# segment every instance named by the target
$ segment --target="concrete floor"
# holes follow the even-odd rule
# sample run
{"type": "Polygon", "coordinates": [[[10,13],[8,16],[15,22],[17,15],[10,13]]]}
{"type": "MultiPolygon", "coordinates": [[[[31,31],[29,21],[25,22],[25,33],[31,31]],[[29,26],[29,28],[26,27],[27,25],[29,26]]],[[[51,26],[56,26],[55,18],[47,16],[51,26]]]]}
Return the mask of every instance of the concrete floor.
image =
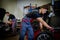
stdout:
{"type": "MultiPolygon", "coordinates": [[[[19,40],[19,35],[14,36],[3,39],[6,40],[19,40]]],[[[26,40],[26,35],[24,39],[26,40]]]]}
{"type": "Polygon", "coordinates": [[[12,37],[5,38],[5,40],[19,40],[19,36],[17,34],[16,36],[12,36],[12,37]]]}

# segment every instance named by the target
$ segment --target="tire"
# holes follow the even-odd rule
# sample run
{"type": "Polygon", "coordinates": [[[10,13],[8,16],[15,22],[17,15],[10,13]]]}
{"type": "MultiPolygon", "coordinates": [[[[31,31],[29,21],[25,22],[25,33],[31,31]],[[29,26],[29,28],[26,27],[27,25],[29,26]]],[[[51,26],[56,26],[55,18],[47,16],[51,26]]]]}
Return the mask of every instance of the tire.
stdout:
{"type": "Polygon", "coordinates": [[[53,37],[53,35],[49,33],[45,32],[41,32],[37,37],[36,40],[54,40],[53,37]]]}

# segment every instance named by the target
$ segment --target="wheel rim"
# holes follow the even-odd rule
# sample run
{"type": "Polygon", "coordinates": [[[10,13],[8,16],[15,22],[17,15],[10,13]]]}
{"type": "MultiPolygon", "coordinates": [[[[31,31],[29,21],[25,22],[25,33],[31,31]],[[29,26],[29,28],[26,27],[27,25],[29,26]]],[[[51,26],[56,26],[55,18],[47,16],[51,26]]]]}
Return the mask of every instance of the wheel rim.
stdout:
{"type": "Polygon", "coordinates": [[[46,40],[50,39],[50,36],[47,34],[40,34],[37,38],[37,40],[46,40]]]}

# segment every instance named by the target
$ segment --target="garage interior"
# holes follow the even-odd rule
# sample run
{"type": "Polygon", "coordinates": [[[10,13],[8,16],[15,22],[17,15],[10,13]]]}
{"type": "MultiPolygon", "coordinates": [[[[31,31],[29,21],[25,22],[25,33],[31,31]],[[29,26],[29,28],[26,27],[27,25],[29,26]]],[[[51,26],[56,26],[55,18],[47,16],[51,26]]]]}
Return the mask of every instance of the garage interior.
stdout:
{"type": "MultiPolygon", "coordinates": [[[[52,11],[50,10],[54,11],[54,15],[56,16],[51,17],[51,18],[46,20],[46,22],[50,25],[55,28],[56,31],[53,33],[53,36],[56,36],[54,37],[55,39],[53,40],[57,40],[58,39],[59,40],[60,38],[60,26],[59,28],[60,24],[60,0],[0,0],[0,8],[3,8],[7,11],[5,12],[8,12],[12,14],[16,17],[17,20],[16,29],[13,29],[16,31],[14,33],[10,32],[12,33],[9,32],[5,33],[4,31],[1,36],[1,33],[0,36],[0,40],[19,40],[20,32],[21,24],[22,18],[26,15],[27,11],[25,11],[26,7],[29,7],[30,6],[30,2],[32,6],[33,7],[37,6],[38,8],[41,7],[47,7],[49,12],[52,11]],[[51,9],[51,7],[52,7],[52,8],[51,9]],[[52,10],[52,9],[53,9],[54,10],[52,10]],[[4,34],[6,35],[3,35],[4,34]]],[[[38,30],[40,28],[35,28],[34,31],[38,30]]],[[[25,40],[27,40],[26,37],[25,35],[25,40]]],[[[1,16],[0,16],[0,18],[3,18],[1,16]]],[[[2,32],[1,30],[0,33],[2,32]]],[[[36,23],[35,21],[34,23],[36,23]]],[[[0,9],[0,11],[1,11],[1,10],[0,9]]],[[[34,26],[35,26],[35,25],[34,24],[34,26]]],[[[1,29],[1,28],[0,27],[0,29],[1,29]]],[[[37,38],[37,40],[38,40],[38,39],[37,38]]],[[[0,20],[1,20],[1,19],[0,19],[0,20]]]]}

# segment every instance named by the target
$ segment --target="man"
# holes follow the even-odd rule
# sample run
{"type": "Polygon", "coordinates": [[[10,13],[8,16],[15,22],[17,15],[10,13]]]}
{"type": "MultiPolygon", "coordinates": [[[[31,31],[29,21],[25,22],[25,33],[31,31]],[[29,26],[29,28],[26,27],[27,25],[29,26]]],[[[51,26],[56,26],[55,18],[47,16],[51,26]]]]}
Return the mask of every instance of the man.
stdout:
{"type": "Polygon", "coordinates": [[[3,22],[7,24],[9,24],[9,26],[12,26],[12,29],[14,33],[14,29],[16,24],[16,19],[14,15],[9,13],[10,12],[6,12],[3,22]]]}
{"type": "Polygon", "coordinates": [[[46,13],[47,9],[43,7],[44,8],[40,8],[39,11],[39,12],[34,11],[27,14],[26,15],[22,20],[21,25],[22,26],[20,32],[21,30],[20,35],[20,40],[24,40],[24,37],[27,30],[28,32],[28,40],[33,40],[34,36],[33,28],[32,27],[30,21],[32,19],[36,19],[36,20],[40,22],[38,23],[40,23],[46,27],[47,29],[52,30],[54,29],[48,25],[42,18],[42,15],[46,13]]]}

